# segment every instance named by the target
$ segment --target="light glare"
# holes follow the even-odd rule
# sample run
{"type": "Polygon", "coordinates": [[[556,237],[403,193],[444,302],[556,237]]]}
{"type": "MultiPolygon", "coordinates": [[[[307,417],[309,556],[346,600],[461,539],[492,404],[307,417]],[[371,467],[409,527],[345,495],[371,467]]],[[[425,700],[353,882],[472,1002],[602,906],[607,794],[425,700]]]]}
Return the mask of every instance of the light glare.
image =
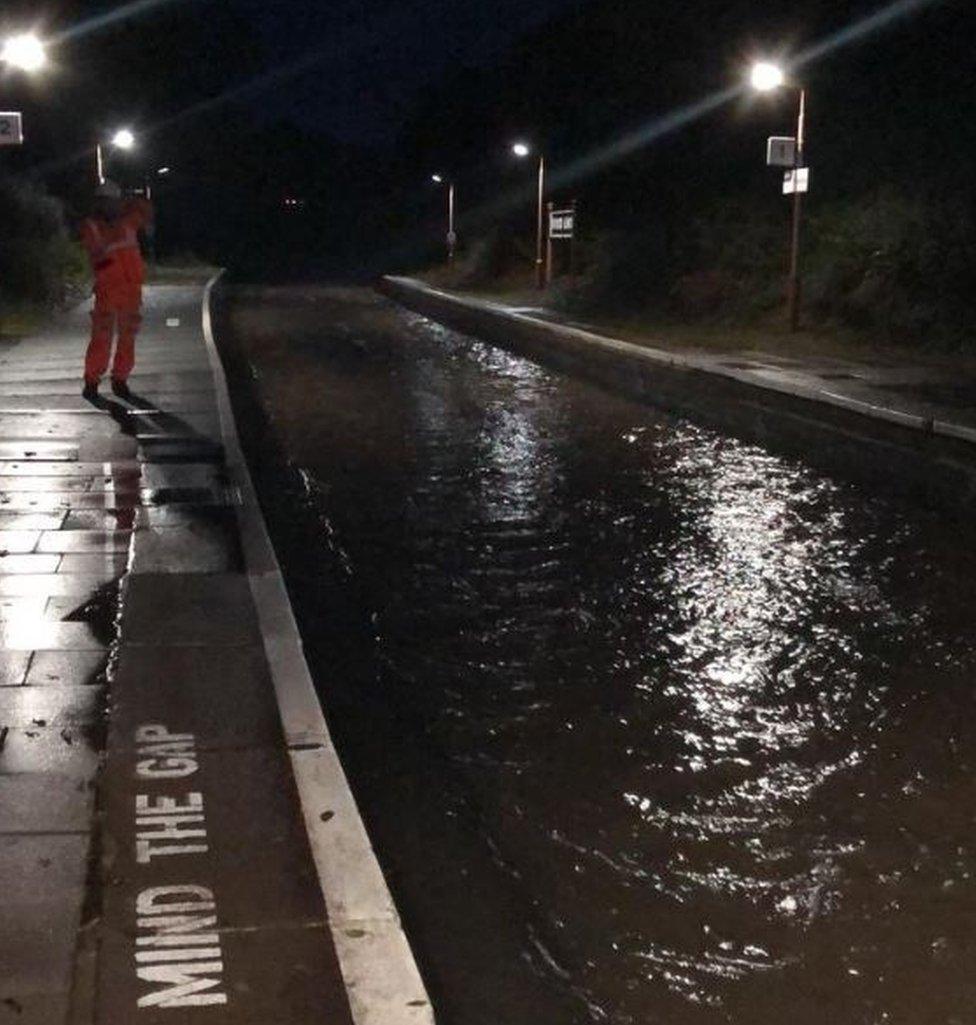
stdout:
{"type": "Polygon", "coordinates": [[[46,65],[47,59],[44,47],[39,38],[35,35],[29,33],[11,37],[5,40],[0,51],[0,61],[27,72],[38,71],[46,65]]]}
{"type": "Polygon", "coordinates": [[[512,152],[516,157],[523,158],[529,156],[531,151],[529,146],[526,143],[518,142],[512,145],[512,152]]]}
{"type": "Polygon", "coordinates": [[[135,145],[135,135],[128,129],[121,129],[115,133],[112,139],[112,143],[116,148],[124,150],[131,150],[135,145]]]}
{"type": "Polygon", "coordinates": [[[439,184],[443,183],[443,177],[439,174],[433,174],[430,179],[435,183],[439,184]]]}
{"type": "Polygon", "coordinates": [[[751,74],[751,83],[754,89],[761,92],[771,91],[783,85],[785,80],[785,74],[779,66],[766,62],[758,62],[753,66],[751,74]]]}

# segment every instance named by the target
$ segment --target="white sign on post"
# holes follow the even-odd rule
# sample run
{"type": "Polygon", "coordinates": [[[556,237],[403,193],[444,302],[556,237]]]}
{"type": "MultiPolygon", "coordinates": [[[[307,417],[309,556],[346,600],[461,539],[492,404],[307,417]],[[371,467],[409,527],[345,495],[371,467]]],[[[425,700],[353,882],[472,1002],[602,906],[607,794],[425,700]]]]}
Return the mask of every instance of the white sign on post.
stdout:
{"type": "Polygon", "coordinates": [[[794,167],[796,163],[796,140],[792,137],[769,137],[767,144],[767,166],[786,167],[794,167]]]}
{"type": "Polygon", "coordinates": [[[552,210],[550,213],[550,226],[549,237],[554,239],[559,238],[573,238],[575,226],[575,212],[572,208],[563,210],[552,210]]]}
{"type": "Polygon", "coordinates": [[[784,173],[783,195],[789,195],[796,193],[807,193],[809,190],[809,168],[798,168],[784,173]]]}
{"type": "Polygon", "coordinates": [[[19,145],[23,144],[22,117],[21,112],[0,112],[0,145],[19,145]]]}

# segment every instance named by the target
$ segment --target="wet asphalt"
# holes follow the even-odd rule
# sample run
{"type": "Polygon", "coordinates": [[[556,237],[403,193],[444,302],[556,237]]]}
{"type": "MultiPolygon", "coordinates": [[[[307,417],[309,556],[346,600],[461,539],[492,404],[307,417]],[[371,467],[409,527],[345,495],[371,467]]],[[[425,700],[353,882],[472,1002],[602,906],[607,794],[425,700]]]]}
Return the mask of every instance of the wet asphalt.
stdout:
{"type": "Polygon", "coordinates": [[[239,390],[239,415],[329,719],[444,1025],[601,1022],[694,1025],[843,1022],[963,1025],[972,1021],[976,992],[972,963],[976,917],[974,547],[969,526],[778,452],[729,435],[559,374],[409,313],[362,289],[229,291],[220,327],[239,390]]]}

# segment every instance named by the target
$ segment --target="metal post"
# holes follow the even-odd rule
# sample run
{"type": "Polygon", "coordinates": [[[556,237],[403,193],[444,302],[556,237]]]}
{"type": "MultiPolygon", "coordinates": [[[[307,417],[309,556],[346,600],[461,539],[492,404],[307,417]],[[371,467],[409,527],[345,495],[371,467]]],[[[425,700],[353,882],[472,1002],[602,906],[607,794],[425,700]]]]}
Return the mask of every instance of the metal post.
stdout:
{"type": "Polygon", "coordinates": [[[575,282],[576,272],[576,247],[577,225],[577,201],[574,199],[571,204],[572,214],[573,228],[570,240],[570,264],[569,271],[571,280],[575,282]]]}
{"type": "Polygon", "coordinates": [[[545,166],[544,156],[540,155],[538,181],[537,235],[536,260],[536,280],[537,286],[540,290],[545,288],[545,271],[543,251],[544,241],[545,166]]]}
{"type": "Polygon", "coordinates": [[[96,142],[96,166],[97,184],[102,185],[105,181],[103,156],[102,147],[100,142],[96,142]]]}
{"type": "Polygon", "coordinates": [[[800,246],[802,203],[802,194],[799,188],[799,169],[803,166],[806,112],[806,89],[800,89],[799,109],[794,164],[793,222],[792,221],[788,294],[790,329],[794,333],[799,330],[800,312],[800,246]]]}
{"type": "Polygon", "coordinates": [[[455,247],[456,243],[455,226],[455,186],[452,181],[449,186],[448,197],[448,259],[449,265],[453,265],[455,257],[455,247]]]}
{"type": "Polygon", "coordinates": [[[547,208],[548,218],[546,236],[546,252],[545,275],[545,283],[547,288],[551,284],[553,275],[553,241],[551,235],[552,216],[554,207],[554,202],[548,201],[547,208]]]}

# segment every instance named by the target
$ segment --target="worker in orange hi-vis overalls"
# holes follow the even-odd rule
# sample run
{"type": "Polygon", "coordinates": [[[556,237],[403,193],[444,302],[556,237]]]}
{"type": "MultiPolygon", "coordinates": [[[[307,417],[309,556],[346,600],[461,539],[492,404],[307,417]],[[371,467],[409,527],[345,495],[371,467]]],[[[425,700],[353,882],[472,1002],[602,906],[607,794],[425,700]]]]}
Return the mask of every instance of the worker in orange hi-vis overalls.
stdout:
{"type": "Polygon", "coordinates": [[[135,341],[141,322],[142,288],[145,270],[137,235],[152,223],[152,204],[139,197],[123,199],[118,184],[106,181],[96,189],[93,215],[84,221],[81,228],[81,240],[90,258],[95,279],[91,339],[86,352],[83,395],[90,400],[97,397],[99,384],[108,368],[114,335],[116,344],[111,374],[113,392],[122,397],[129,397],[127,381],[135,363],[135,341]]]}

